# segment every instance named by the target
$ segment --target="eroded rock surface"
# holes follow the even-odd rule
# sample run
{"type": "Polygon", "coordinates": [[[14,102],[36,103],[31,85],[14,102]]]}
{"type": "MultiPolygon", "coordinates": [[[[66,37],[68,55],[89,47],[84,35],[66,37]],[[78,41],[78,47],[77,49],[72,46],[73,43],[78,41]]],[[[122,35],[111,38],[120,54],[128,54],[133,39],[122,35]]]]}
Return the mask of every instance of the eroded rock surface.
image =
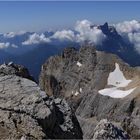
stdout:
{"type": "Polygon", "coordinates": [[[4,75],[2,76],[7,75],[15,75],[25,78],[29,79],[33,81],[34,81],[34,79],[29,73],[28,69],[23,66],[15,64],[12,62],[7,63],[9,64],[4,64],[0,65],[0,74],[1,76],[4,75]]]}
{"type": "Polygon", "coordinates": [[[75,139],[81,139],[82,137],[82,132],[76,117],[70,108],[65,100],[57,99],[59,98],[55,99],[55,101],[53,97],[49,97],[45,92],[41,90],[37,84],[35,82],[25,78],[17,76],[18,74],[17,73],[13,73],[9,75],[9,71],[8,73],[2,74],[0,76],[0,138],[3,139],[19,139],[23,138],[30,139],[57,139],[61,138],[66,139],[66,138],[75,139]]]}
{"type": "Polygon", "coordinates": [[[108,140],[119,139],[123,140],[124,139],[129,139],[129,135],[124,131],[120,128],[116,126],[110,122],[105,119],[103,120],[101,120],[96,127],[95,126],[93,140],[100,139],[108,140]]]}

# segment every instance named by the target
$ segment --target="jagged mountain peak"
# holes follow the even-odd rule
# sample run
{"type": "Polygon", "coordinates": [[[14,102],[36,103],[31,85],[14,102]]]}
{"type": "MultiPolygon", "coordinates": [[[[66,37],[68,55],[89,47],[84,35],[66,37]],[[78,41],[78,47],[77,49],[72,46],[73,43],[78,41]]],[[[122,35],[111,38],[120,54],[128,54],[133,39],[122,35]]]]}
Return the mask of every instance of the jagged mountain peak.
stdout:
{"type": "Polygon", "coordinates": [[[102,25],[98,26],[98,28],[102,30],[102,32],[108,37],[112,37],[110,36],[116,37],[120,36],[119,35],[116,30],[114,26],[109,26],[107,22],[106,22],[102,25]]]}

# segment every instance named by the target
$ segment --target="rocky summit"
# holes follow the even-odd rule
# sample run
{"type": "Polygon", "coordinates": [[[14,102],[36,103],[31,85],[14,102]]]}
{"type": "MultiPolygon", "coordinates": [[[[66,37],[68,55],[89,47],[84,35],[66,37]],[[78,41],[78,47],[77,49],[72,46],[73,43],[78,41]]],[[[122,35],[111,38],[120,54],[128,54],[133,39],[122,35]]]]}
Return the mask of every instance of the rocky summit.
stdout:
{"type": "Polygon", "coordinates": [[[0,74],[1,76],[8,75],[15,75],[25,78],[29,79],[33,81],[34,81],[34,79],[29,73],[28,69],[23,66],[15,64],[12,62],[7,63],[9,64],[3,63],[5,64],[0,65],[0,74]]]}
{"type": "Polygon", "coordinates": [[[25,70],[25,73],[21,71],[22,67],[14,64],[0,65],[0,138],[3,139],[46,139],[82,139],[82,132],[80,126],[76,117],[67,103],[64,99],[55,98],[47,96],[47,94],[39,88],[39,87],[35,82],[30,80],[30,75],[28,78],[25,70]]]}
{"type": "Polygon", "coordinates": [[[61,98],[66,100],[71,108],[76,115],[80,124],[83,134],[83,139],[112,139],[125,139],[132,138],[136,139],[140,138],[140,122],[139,124],[140,116],[140,67],[131,67],[127,64],[123,62],[120,58],[113,54],[97,51],[93,45],[85,44],[78,50],[72,47],[64,49],[61,55],[54,56],[49,58],[44,64],[41,71],[39,82],[40,88],[46,92],[47,92],[49,96],[53,96],[56,98],[61,98]],[[112,132],[104,132],[104,128],[100,125],[100,121],[106,119],[114,124],[108,129],[112,132]],[[94,129],[98,128],[102,127],[102,135],[99,131],[98,136],[94,129]],[[119,128],[126,133],[129,135],[124,135],[120,132],[119,128]],[[117,127],[118,125],[118,129],[114,129],[117,127]]]}

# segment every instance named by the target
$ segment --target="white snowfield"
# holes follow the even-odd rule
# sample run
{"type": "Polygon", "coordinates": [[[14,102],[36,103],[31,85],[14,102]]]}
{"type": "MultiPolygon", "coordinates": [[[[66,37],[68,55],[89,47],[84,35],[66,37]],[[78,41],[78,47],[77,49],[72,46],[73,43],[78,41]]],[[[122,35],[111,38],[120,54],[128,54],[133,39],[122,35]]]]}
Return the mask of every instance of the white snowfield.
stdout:
{"type": "Polygon", "coordinates": [[[77,66],[81,67],[83,65],[79,62],[77,62],[77,66]]]}
{"type": "Polygon", "coordinates": [[[112,97],[113,98],[123,98],[131,93],[135,90],[135,88],[124,91],[119,89],[113,88],[105,88],[107,89],[103,89],[98,92],[103,95],[112,97]]]}
{"type": "Polygon", "coordinates": [[[115,65],[115,70],[109,74],[108,81],[108,83],[106,84],[111,85],[118,87],[124,87],[128,85],[132,80],[128,80],[125,78],[123,73],[120,69],[118,64],[116,62],[115,65]]]}
{"type": "Polygon", "coordinates": [[[109,96],[113,98],[123,98],[128,95],[132,93],[135,89],[135,88],[127,90],[122,90],[118,89],[121,87],[125,87],[133,80],[127,80],[124,76],[123,72],[120,69],[119,65],[116,62],[115,65],[115,70],[109,74],[108,80],[107,81],[107,85],[111,85],[115,87],[109,88],[107,88],[99,90],[99,92],[100,94],[105,96],[109,96]]]}

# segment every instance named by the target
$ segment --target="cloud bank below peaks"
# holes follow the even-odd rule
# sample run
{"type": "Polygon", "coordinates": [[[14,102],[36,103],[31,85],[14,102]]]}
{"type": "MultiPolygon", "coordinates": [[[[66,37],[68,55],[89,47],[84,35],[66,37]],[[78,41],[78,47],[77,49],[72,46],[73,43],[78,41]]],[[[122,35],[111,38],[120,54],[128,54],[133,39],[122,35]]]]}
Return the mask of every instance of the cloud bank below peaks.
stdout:
{"type": "Polygon", "coordinates": [[[31,35],[30,35],[28,40],[27,40],[23,42],[22,41],[22,45],[30,45],[42,43],[46,43],[50,42],[50,39],[45,37],[45,35],[43,33],[40,35],[36,33],[35,33],[31,35]]]}
{"type": "Polygon", "coordinates": [[[23,42],[22,41],[22,45],[29,45],[43,43],[53,43],[54,40],[57,40],[61,42],[66,41],[76,42],[81,43],[85,41],[89,41],[89,42],[94,44],[97,45],[101,45],[103,40],[106,38],[106,37],[98,27],[94,26],[96,27],[91,28],[91,25],[93,25],[90,21],[86,20],[81,20],[83,21],[77,21],[75,26],[74,29],[75,30],[66,30],[56,31],[52,36],[48,37],[47,38],[44,34],[38,35],[40,34],[35,33],[29,36],[28,40],[27,40],[23,42]]]}
{"type": "Polygon", "coordinates": [[[0,49],[6,49],[10,47],[15,48],[16,48],[19,47],[14,44],[10,44],[9,42],[3,43],[4,42],[0,43],[0,49]]]}
{"type": "Polygon", "coordinates": [[[17,35],[22,35],[26,33],[26,31],[21,31],[17,32],[12,32],[6,33],[5,32],[4,37],[8,38],[12,38],[16,36],[17,35]]]}
{"type": "Polygon", "coordinates": [[[65,41],[66,40],[71,41],[75,41],[75,35],[73,31],[69,30],[64,30],[60,31],[56,31],[53,36],[49,37],[52,39],[57,39],[61,41],[65,41]]]}
{"type": "Polygon", "coordinates": [[[140,24],[139,22],[135,20],[130,20],[132,21],[126,21],[119,23],[115,25],[117,31],[121,36],[126,38],[133,44],[134,44],[135,49],[140,55],[140,24]]]}
{"type": "Polygon", "coordinates": [[[92,43],[96,45],[98,45],[102,44],[102,42],[105,38],[106,37],[102,32],[101,30],[96,27],[91,28],[91,25],[93,25],[90,21],[86,20],[81,20],[83,21],[77,21],[75,26],[74,29],[75,30],[64,30],[55,32],[53,36],[49,38],[52,39],[57,39],[61,41],[71,41],[81,43],[85,41],[90,41],[88,42],[92,43]]]}
{"type": "Polygon", "coordinates": [[[121,34],[128,33],[136,32],[140,32],[140,23],[139,22],[135,20],[130,20],[132,21],[126,21],[119,23],[115,25],[117,32],[121,34]]]}
{"type": "Polygon", "coordinates": [[[90,43],[94,43],[96,45],[101,45],[103,40],[106,38],[105,34],[103,34],[103,33],[100,29],[99,30],[97,26],[95,26],[92,28],[91,29],[91,25],[93,25],[90,21],[86,20],[81,20],[83,21],[77,21],[75,28],[75,31],[79,32],[79,34],[77,34],[76,39],[77,37],[77,42],[89,41],[90,43]]]}

